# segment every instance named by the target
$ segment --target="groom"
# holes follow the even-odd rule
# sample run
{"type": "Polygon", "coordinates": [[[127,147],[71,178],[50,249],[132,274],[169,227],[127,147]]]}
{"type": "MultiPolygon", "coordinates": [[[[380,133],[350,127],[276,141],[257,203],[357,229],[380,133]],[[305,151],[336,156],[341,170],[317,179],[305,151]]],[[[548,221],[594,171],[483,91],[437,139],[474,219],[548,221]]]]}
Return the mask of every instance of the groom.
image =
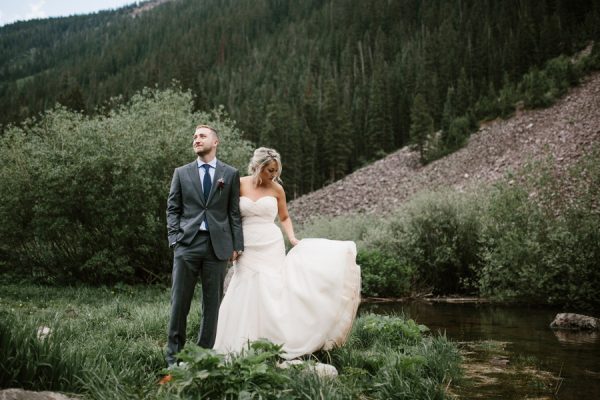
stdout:
{"type": "Polygon", "coordinates": [[[202,318],[197,345],[206,348],[212,348],[215,340],[219,308],[223,294],[223,285],[228,259],[235,260],[243,250],[243,238],[239,205],[240,177],[236,169],[217,160],[216,155],[219,138],[216,129],[206,125],[199,125],[196,129],[193,138],[193,149],[199,158],[191,163],[175,169],[167,202],[167,223],[169,246],[174,249],[174,258],[172,275],[171,308],[166,356],[166,360],[169,367],[177,363],[176,354],[183,349],[186,339],[187,318],[197,280],[200,279],[202,288],[202,318]]]}

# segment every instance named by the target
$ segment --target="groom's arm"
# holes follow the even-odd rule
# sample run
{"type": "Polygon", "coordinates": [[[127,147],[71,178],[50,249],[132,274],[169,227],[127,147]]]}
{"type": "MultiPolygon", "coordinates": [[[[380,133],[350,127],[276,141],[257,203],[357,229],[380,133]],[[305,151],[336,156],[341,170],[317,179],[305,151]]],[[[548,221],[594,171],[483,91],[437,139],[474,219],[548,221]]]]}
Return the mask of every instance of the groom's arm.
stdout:
{"type": "Polygon", "coordinates": [[[171,247],[175,245],[177,240],[177,236],[179,232],[181,212],[182,212],[181,185],[177,169],[175,169],[173,176],[167,201],[167,227],[169,246],[171,247]]]}
{"type": "Polygon", "coordinates": [[[234,176],[232,182],[232,186],[230,194],[228,214],[229,214],[230,227],[232,234],[234,251],[244,250],[243,235],[239,204],[240,194],[240,178],[239,171],[235,170],[234,176]]]}

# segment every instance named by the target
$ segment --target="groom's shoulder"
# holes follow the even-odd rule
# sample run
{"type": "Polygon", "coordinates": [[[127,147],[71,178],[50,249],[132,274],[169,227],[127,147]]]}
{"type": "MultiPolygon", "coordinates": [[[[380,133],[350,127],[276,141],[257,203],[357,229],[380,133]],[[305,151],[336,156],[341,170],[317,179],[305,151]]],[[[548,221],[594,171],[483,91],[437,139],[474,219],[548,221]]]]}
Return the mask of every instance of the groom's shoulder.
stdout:
{"type": "Polygon", "coordinates": [[[197,165],[197,161],[195,160],[191,162],[180,166],[175,168],[177,170],[181,170],[192,167],[192,166],[197,165]]]}
{"type": "Polygon", "coordinates": [[[222,168],[224,168],[224,169],[234,173],[238,172],[238,170],[234,167],[230,165],[219,160],[218,162],[220,163],[222,168]]]}

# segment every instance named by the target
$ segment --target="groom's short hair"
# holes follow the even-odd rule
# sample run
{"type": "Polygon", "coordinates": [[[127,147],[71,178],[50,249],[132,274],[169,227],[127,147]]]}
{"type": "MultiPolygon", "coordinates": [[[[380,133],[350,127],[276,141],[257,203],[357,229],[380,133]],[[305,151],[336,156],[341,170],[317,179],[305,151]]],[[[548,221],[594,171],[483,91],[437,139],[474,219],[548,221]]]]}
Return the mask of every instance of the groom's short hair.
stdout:
{"type": "Polygon", "coordinates": [[[218,140],[219,138],[219,134],[217,130],[213,127],[209,125],[203,124],[199,124],[201,125],[197,125],[195,129],[196,131],[201,128],[206,128],[210,130],[214,133],[218,140]]]}

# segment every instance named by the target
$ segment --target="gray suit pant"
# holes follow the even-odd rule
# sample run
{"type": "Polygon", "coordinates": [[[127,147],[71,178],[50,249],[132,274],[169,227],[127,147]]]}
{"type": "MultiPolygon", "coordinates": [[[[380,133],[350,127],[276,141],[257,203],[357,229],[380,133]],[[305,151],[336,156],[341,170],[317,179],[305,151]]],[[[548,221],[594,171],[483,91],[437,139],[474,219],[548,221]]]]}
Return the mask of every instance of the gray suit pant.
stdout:
{"type": "Polygon", "coordinates": [[[215,255],[209,235],[204,232],[199,232],[188,246],[177,244],[174,251],[174,259],[172,275],[171,306],[171,314],[168,329],[168,339],[166,355],[166,361],[169,366],[177,363],[176,354],[182,350],[185,344],[186,338],[187,318],[193,297],[194,291],[198,278],[201,282],[202,292],[202,311],[201,322],[197,345],[206,348],[212,348],[215,341],[219,309],[223,294],[223,287],[226,271],[227,261],[219,260],[215,255]]]}

